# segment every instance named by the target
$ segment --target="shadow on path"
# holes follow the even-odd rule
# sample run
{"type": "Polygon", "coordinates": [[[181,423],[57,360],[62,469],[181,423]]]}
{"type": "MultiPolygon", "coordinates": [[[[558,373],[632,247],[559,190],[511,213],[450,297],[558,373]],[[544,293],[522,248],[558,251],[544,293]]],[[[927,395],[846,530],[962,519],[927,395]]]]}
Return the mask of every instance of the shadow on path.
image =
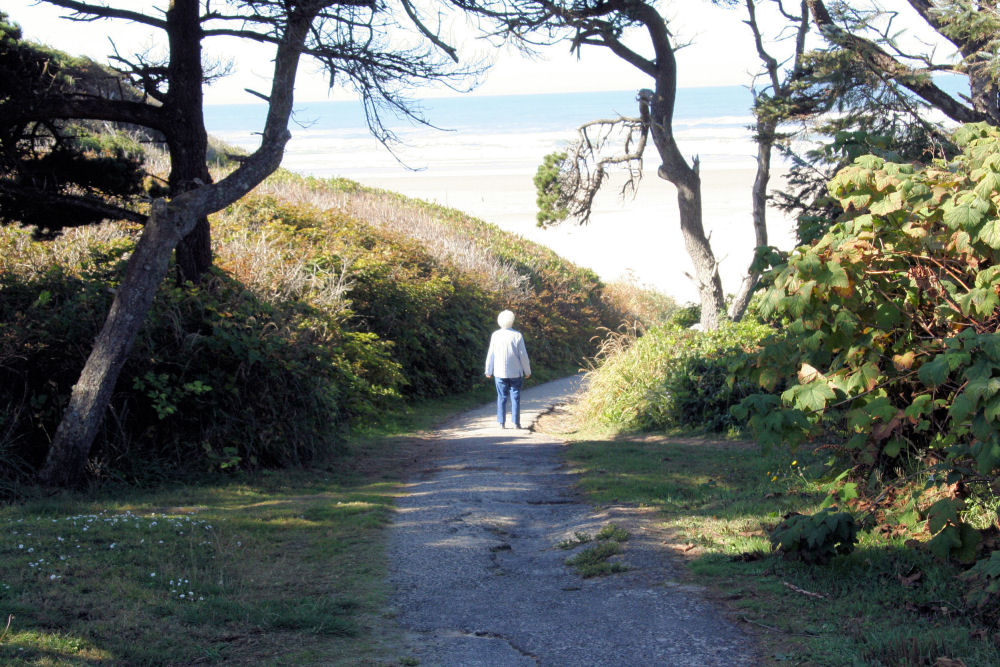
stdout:
{"type": "MultiPolygon", "coordinates": [[[[576,494],[573,475],[562,465],[559,441],[527,430],[500,430],[495,423],[495,407],[490,405],[457,417],[440,429],[441,455],[407,485],[407,492],[399,501],[389,540],[390,577],[397,620],[408,632],[408,651],[424,665],[470,666],[545,665],[599,666],[752,665],[756,663],[752,641],[691,590],[675,583],[678,573],[666,550],[651,535],[640,530],[644,518],[633,510],[614,508],[597,513],[576,494]],[[624,573],[581,579],[564,562],[573,553],[555,546],[579,532],[594,534],[610,522],[630,531],[621,560],[629,569],[624,573]]],[[[546,409],[567,401],[580,383],[576,376],[529,389],[522,394],[522,424],[529,428],[546,409]]]]}

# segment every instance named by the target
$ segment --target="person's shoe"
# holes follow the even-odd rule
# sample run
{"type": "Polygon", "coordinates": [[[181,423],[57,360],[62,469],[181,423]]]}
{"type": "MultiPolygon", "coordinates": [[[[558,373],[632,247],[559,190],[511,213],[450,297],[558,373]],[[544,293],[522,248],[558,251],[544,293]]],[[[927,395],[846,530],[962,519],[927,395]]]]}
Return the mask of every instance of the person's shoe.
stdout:
{"type": "Polygon", "coordinates": [[[515,424],[514,427],[517,430],[523,430],[520,424],[515,424]]]}

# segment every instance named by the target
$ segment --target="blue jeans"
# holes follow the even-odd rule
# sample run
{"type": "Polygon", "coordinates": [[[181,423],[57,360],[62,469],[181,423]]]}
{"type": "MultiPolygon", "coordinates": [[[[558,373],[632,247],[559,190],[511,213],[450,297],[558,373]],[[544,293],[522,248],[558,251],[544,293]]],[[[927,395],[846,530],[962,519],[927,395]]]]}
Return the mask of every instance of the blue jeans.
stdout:
{"type": "Polygon", "coordinates": [[[503,426],[505,422],[506,407],[509,393],[511,408],[511,413],[514,425],[520,429],[520,413],[519,409],[520,397],[520,393],[523,381],[523,377],[509,378],[504,378],[494,377],[497,393],[497,420],[499,425],[503,426]]]}

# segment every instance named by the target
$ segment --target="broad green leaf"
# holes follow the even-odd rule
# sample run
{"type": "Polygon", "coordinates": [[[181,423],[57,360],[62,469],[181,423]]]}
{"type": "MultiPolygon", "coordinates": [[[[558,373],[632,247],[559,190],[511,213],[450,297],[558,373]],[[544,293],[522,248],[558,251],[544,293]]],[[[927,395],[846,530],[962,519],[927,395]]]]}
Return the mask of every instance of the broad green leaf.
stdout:
{"type": "Polygon", "coordinates": [[[984,408],[984,414],[987,419],[994,422],[1000,422],[1000,396],[995,395],[987,402],[984,408]]]}
{"type": "Polygon", "coordinates": [[[977,470],[984,475],[990,475],[1000,464],[1000,442],[998,442],[994,431],[991,438],[981,440],[973,444],[972,448],[972,452],[977,464],[977,470]]]}
{"type": "Polygon", "coordinates": [[[961,545],[957,548],[952,550],[952,556],[961,563],[970,564],[975,561],[978,548],[982,540],[980,533],[970,525],[966,523],[959,524],[959,536],[961,545]]]}
{"type": "Polygon", "coordinates": [[[867,362],[862,366],[850,377],[849,386],[852,391],[857,391],[862,392],[869,391],[877,385],[881,376],[878,366],[873,362],[867,362]]]}
{"type": "Polygon", "coordinates": [[[961,536],[958,526],[953,525],[949,525],[927,542],[927,547],[934,555],[943,560],[949,560],[953,549],[960,549],[962,545],[961,536]]]}
{"type": "Polygon", "coordinates": [[[942,498],[934,503],[927,511],[928,530],[931,534],[935,534],[942,530],[947,523],[957,524],[959,521],[958,513],[960,508],[960,502],[954,499],[948,498],[942,498]]]}
{"type": "Polygon", "coordinates": [[[809,383],[794,386],[784,392],[781,397],[785,405],[791,405],[805,412],[821,412],[825,407],[827,402],[835,398],[835,393],[822,378],[809,383]]]}
{"type": "Polygon", "coordinates": [[[977,236],[977,240],[987,244],[994,249],[1000,248],[1000,219],[991,219],[984,223],[977,236]]]}
{"type": "Polygon", "coordinates": [[[1000,298],[992,287],[986,287],[982,288],[975,288],[970,291],[972,305],[975,309],[977,314],[982,317],[986,317],[992,314],[1000,304],[1000,298]]]}
{"type": "Polygon", "coordinates": [[[925,384],[931,387],[936,387],[941,385],[947,380],[951,370],[945,354],[940,354],[932,360],[923,364],[918,371],[918,378],[925,384]]]}
{"type": "Polygon", "coordinates": [[[879,303],[876,308],[875,317],[875,322],[878,327],[884,331],[888,331],[892,329],[902,321],[902,313],[899,306],[894,303],[879,303]]]}
{"type": "Polygon", "coordinates": [[[989,267],[979,272],[976,276],[975,283],[976,287],[992,287],[995,283],[1000,282],[1000,264],[989,267]]]}
{"type": "Polygon", "coordinates": [[[931,394],[920,394],[914,398],[910,406],[907,407],[905,411],[905,416],[911,419],[915,419],[920,416],[933,409],[931,394]]]}
{"type": "Polygon", "coordinates": [[[968,229],[976,227],[984,216],[983,212],[968,204],[959,204],[954,206],[945,208],[943,219],[946,225],[952,229],[968,229]]]}
{"type": "Polygon", "coordinates": [[[902,193],[895,191],[875,201],[870,205],[869,209],[872,214],[884,216],[900,210],[904,208],[904,202],[902,193]]]}
{"type": "Polygon", "coordinates": [[[980,197],[984,199],[989,197],[993,193],[1000,190],[1000,174],[990,169],[978,170],[972,172],[972,177],[980,179],[974,188],[974,192],[980,197]]]}
{"type": "Polygon", "coordinates": [[[952,419],[957,422],[965,422],[975,412],[977,405],[977,401],[967,391],[959,394],[955,398],[949,412],[952,419]]]}
{"type": "Polygon", "coordinates": [[[888,440],[888,441],[882,450],[883,455],[892,458],[898,456],[905,446],[906,441],[900,438],[895,438],[895,437],[888,440]]]}
{"type": "Polygon", "coordinates": [[[886,396],[876,396],[863,405],[859,407],[867,412],[871,417],[887,422],[894,418],[897,414],[898,410],[886,396]]]}
{"type": "MultiPolygon", "coordinates": [[[[872,170],[870,171],[881,170],[885,165],[885,160],[877,156],[871,154],[867,154],[857,158],[854,162],[854,164],[864,168],[866,170],[872,170]]],[[[871,173],[867,173],[865,178],[867,179],[871,177],[871,173]]]]}

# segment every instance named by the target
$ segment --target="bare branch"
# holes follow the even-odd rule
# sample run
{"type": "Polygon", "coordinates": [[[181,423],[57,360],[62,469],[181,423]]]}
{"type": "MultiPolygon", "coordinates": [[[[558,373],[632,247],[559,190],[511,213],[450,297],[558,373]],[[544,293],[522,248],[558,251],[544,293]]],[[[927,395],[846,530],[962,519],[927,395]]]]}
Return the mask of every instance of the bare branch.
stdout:
{"type": "Polygon", "coordinates": [[[420,32],[430,41],[436,46],[446,53],[455,63],[459,62],[458,54],[455,48],[447,44],[440,39],[437,34],[431,31],[421,22],[409,0],[401,0],[401,3],[407,15],[420,32]]]}
{"type": "Polygon", "coordinates": [[[576,141],[569,150],[561,166],[558,179],[559,195],[558,206],[566,209],[570,215],[584,225],[589,221],[595,197],[607,178],[609,171],[615,168],[622,168],[628,177],[619,192],[622,197],[635,193],[642,176],[642,160],[646,145],[649,129],[649,120],[647,114],[644,118],[631,118],[601,119],[588,122],[578,128],[576,141]],[[608,154],[609,146],[622,146],[622,152],[608,154]]]}
{"type": "Polygon", "coordinates": [[[167,25],[165,20],[154,17],[138,12],[73,0],[44,0],[49,4],[72,10],[75,14],[65,17],[70,20],[82,22],[89,22],[105,18],[114,18],[123,19],[165,30],[167,25]]]}

